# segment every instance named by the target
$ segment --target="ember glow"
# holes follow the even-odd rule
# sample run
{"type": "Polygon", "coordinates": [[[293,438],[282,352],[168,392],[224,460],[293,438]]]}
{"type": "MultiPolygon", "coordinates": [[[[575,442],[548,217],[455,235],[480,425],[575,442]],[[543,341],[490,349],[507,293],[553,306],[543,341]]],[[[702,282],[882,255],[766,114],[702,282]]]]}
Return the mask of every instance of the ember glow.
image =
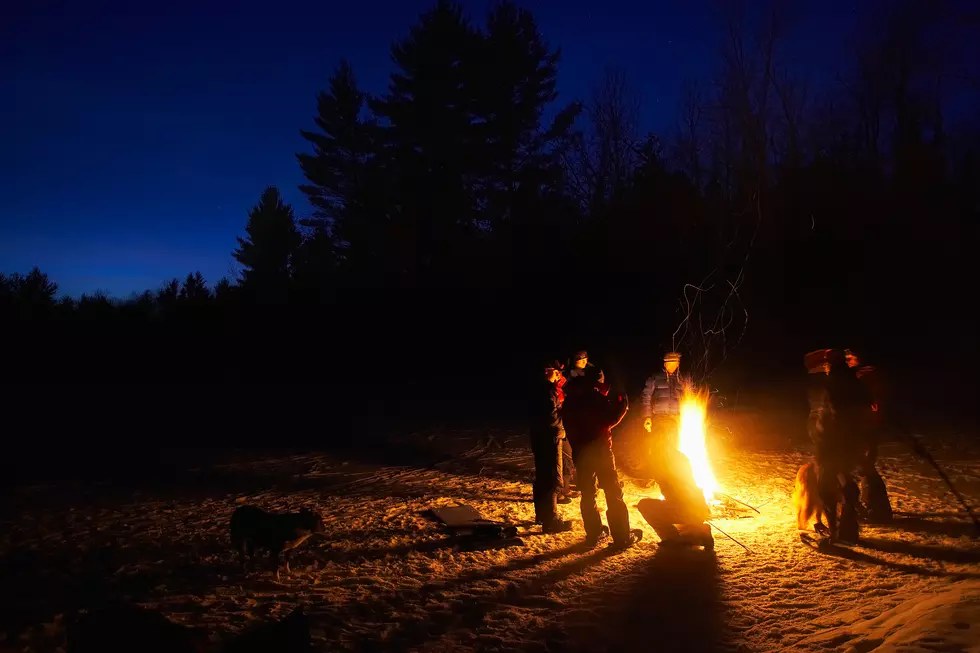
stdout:
{"type": "Polygon", "coordinates": [[[708,391],[700,391],[685,383],[680,403],[679,437],[678,448],[690,461],[697,486],[702,490],[707,501],[711,502],[715,493],[719,488],[709,462],[706,446],[706,418],[708,398],[708,391]]]}

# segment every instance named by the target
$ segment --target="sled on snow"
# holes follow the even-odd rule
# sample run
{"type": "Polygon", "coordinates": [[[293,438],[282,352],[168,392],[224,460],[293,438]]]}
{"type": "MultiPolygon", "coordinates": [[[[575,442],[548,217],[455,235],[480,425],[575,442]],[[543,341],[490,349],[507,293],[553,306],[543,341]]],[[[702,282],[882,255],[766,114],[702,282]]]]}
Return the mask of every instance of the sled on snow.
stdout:
{"type": "Polygon", "coordinates": [[[518,526],[513,524],[485,519],[476,509],[469,505],[462,504],[454,506],[433,508],[429,511],[443,526],[453,538],[458,539],[461,546],[472,548],[495,548],[509,546],[521,546],[525,543],[518,537],[518,526]]]}

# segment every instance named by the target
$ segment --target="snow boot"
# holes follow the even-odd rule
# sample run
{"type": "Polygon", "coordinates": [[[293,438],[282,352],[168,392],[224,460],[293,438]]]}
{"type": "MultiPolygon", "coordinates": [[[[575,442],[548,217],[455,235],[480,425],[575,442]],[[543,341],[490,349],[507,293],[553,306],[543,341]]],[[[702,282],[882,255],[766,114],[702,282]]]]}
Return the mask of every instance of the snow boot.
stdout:
{"type": "Polygon", "coordinates": [[[660,546],[669,547],[694,546],[702,546],[707,550],[713,550],[714,546],[714,541],[708,524],[701,524],[699,525],[691,525],[683,527],[683,532],[679,532],[674,536],[669,535],[661,540],[660,546]]]}
{"type": "Polygon", "coordinates": [[[618,550],[624,550],[631,547],[635,544],[642,540],[643,533],[641,529],[631,529],[629,533],[625,539],[617,542],[615,541],[611,544],[611,548],[618,550]]]}
{"type": "Polygon", "coordinates": [[[707,551],[714,550],[714,540],[711,532],[711,528],[709,524],[703,524],[698,527],[696,532],[697,542],[707,551]]]}
{"type": "Polygon", "coordinates": [[[558,519],[546,522],[543,525],[542,531],[547,534],[554,534],[565,533],[571,531],[573,527],[573,522],[569,520],[563,520],[558,519]]]}
{"type": "Polygon", "coordinates": [[[837,538],[836,539],[841,542],[854,544],[859,542],[859,528],[856,519],[852,520],[846,520],[842,519],[838,528],[837,538]]]}
{"type": "Polygon", "coordinates": [[[857,506],[859,502],[859,491],[857,485],[850,480],[843,488],[844,499],[841,507],[841,511],[837,526],[837,539],[842,542],[857,543],[859,539],[859,528],[857,512],[857,506]]]}
{"type": "Polygon", "coordinates": [[[588,548],[593,548],[609,537],[609,528],[603,524],[598,534],[591,536],[587,536],[585,542],[588,548]]]}

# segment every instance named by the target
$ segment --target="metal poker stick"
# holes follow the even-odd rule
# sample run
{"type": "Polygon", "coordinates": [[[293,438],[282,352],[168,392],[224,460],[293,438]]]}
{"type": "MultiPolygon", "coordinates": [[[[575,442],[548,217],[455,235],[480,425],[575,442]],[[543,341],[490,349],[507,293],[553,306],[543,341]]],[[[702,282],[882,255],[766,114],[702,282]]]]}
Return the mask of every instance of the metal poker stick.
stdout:
{"type": "Polygon", "coordinates": [[[913,434],[905,434],[909,440],[914,452],[918,454],[931,464],[946,484],[949,489],[958,500],[980,533],[980,520],[975,514],[963,495],[954,487],[951,480],[941,467],[940,467],[931,454],[913,434]]]}

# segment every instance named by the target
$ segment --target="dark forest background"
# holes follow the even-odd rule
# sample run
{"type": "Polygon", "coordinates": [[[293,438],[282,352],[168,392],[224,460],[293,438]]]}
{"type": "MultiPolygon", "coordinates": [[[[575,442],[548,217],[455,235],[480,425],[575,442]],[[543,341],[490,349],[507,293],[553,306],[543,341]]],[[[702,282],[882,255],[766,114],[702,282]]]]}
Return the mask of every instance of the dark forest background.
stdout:
{"type": "Polygon", "coordinates": [[[6,420],[20,434],[90,443],[115,432],[135,447],[164,438],[201,443],[343,438],[380,418],[488,421],[520,414],[524,383],[538,373],[541,361],[586,347],[615,383],[639,400],[638,387],[670,348],[684,352],[684,369],[727,394],[792,400],[784,390],[805,375],[801,356],[816,347],[852,347],[889,372],[898,397],[943,415],[975,416],[977,219],[980,214],[980,120],[952,124],[945,112],[947,97],[980,92],[980,84],[944,51],[944,34],[962,27],[963,17],[915,2],[897,2],[858,30],[835,80],[819,88],[808,84],[784,54],[792,17],[767,9],[750,15],[718,9],[726,28],[714,79],[689,84],[674,130],[644,133],[642,104],[626,76],[611,67],[582,102],[556,96],[561,51],[541,34],[531,12],[505,1],[478,22],[441,1],[392,46],[393,70],[387,92],[375,97],[360,90],[352,65],[341,61],[316,100],[316,117],[301,132],[310,146],[297,156],[316,215],[299,218],[272,187],[261,193],[233,253],[244,269],[239,279],[205,280],[197,272],[123,302],[94,294],[60,299],[56,282],[37,269],[0,277],[0,312],[11,329],[5,339],[6,420]]]}

